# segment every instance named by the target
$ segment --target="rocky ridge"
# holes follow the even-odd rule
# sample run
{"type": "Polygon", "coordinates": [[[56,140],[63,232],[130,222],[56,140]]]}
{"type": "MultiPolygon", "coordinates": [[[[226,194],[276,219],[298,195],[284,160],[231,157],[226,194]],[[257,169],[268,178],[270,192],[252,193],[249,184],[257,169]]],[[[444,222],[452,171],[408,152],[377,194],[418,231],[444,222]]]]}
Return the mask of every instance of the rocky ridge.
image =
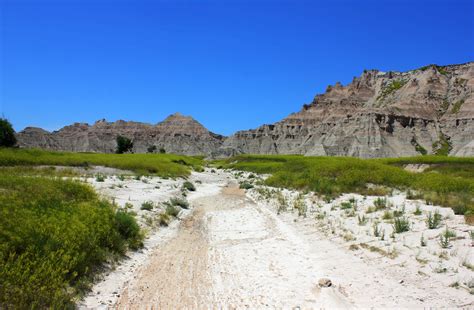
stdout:
{"type": "Polygon", "coordinates": [[[253,130],[239,131],[224,141],[223,146],[213,155],[217,157],[242,153],[259,154],[292,154],[342,156],[353,156],[365,158],[411,156],[423,154],[446,154],[458,156],[474,156],[474,62],[464,64],[445,66],[431,65],[407,72],[383,72],[376,70],[367,70],[359,77],[355,77],[352,82],[345,86],[338,82],[333,86],[329,86],[324,94],[317,95],[310,104],[305,104],[301,110],[274,124],[265,125],[253,130]]]}
{"type": "Polygon", "coordinates": [[[221,145],[224,137],[211,132],[190,116],[184,116],[179,113],[175,113],[156,125],[137,122],[119,120],[115,122],[109,122],[101,120],[92,125],[84,123],[76,123],[53,132],[48,132],[40,128],[28,127],[17,134],[18,143],[20,147],[31,147],[55,150],[79,152],[92,152],[113,153],[116,149],[116,139],[118,135],[125,136],[133,141],[133,153],[158,152],[163,149],[168,153],[172,153],[188,155],[202,155],[217,150],[221,145]]]}
{"type": "Polygon", "coordinates": [[[121,135],[130,138],[134,144],[133,152],[144,153],[152,146],[156,152],[163,148],[166,152],[189,155],[207,155],[213,157],[226,157],[238,154],[300,154],[310,156],[352,156],[366,158],[412,156],[423,154],[447,154],[457,156],[474,156],[474,61],[464,64],[444,66],[430,65],[406,72],[383,72],[376,70],[365,70],[360,77],[355,77],[346,87],[339,83],[329,86],[324,94],[317,95],[311,103],[305,104],[301,110],[274,124],[264,125],[256,129],[240,131],[227,138],[211,132],[191,117],[176,113],[156,125],[127,121],[108,122],[101,120],[92,125],[77,122],[52,133],[39,128],[28,127],[17,134],[20,147],[34,147],[57,150],[84,152],[114,152],[116,147],[116,136],[121,135]]]}

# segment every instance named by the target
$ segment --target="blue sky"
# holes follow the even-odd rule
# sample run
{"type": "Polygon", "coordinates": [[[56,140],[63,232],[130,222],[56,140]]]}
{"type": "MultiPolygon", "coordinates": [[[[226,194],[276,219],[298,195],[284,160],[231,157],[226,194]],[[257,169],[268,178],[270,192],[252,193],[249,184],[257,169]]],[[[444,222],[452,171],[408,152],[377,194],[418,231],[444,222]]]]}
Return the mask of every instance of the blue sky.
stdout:
{"type": "Polygon", "coordinates": [[[402,71],[433,63],[442,64],[461,63],[474,60],[474,1],[447,0],[421,1],[297,1],[230,1],[72,0],[0,0],[1,35],[0,56],[0,112],[12,121],[17,131],[31,125],[53,130],[76,121],[93,123],[97,119],[117,120],[122,119],[156,123],[175,111],[193,116],[212,131],[227,135],[239,130],[277,121],[300,108],[329,85],[339,81],[346,84],[365,69],[395,70],[402,71]]]}

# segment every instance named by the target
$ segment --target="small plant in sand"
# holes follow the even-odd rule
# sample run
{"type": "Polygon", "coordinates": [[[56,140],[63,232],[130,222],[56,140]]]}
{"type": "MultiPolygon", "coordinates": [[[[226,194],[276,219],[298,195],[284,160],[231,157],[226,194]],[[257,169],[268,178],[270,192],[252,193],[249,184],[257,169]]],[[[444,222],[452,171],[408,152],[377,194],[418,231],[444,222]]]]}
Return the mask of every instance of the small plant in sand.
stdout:
{"type": "Polygon", "coordinates": [[[442,217],[438,210],[436,210],[433,215],[432,211],[428,213],[426,221],[427,225],[429,229],[434,229],[438,228],[441,222],[442,218],[442,217]]]}
{"type": "Polygon", "coordinates": [[[421,208],[420,210],[420,206],[417,205],[415,210],[413,214],[417,216],[421,215],[422,213],[421,208]]]}
{"type": "Polygon", "coordinates": [[[353,208],[353,204],[350,202],[342,202],[340,205],[340,209],[343,210],[349,209],[353,208]]]}
{"type": "Polygon", "coordinates": [[[373,235],[376,237],[380,237],[381,233],[381,231],[379,226],[376,222],[373,226],[373,235]]]}
{"type": "Polygon", "coordinates": [[[474,230],[473,230],[469,232],[471,240],[473,240],[474,242],[474,230]]]}
{"type": "Polygon", "coordinates": [[[422,234],[420,239],[420,243],[421,247],[423,247],[427,246],[427,243],[425,239],[423,234],[422,234]]]}
{"type": "Polygon", "coordinates": [[[96,177],[96,182],[104,182],[105,180],[105,176],[101,174],[97,174],[96,177]]]}
{"type": "Polygon", "coordinates": [[[385,220],[390,220],[394,218],[393,213],[389,211],[385,211],[382,216],[382,219],[385,220]]]}
{"type": "Polygon", "coordinates": [[[326,212],[319,212],[317,213],[315,218],[318,220],[321,220],[325,218],[326,216],[326,212]]]}
{"type": "Polygon", "coordinates": [[[304,197],[300,194],[294,202],[294,208],[298,210],[298,215],[306,217],[307,209],[306,202],[305,204],[304,197]]]}
{"type": "Polygon", "coordinates": [[[396,233],[401,233],[406,232],[410,230],[410,224],[407,218],[403,217],[399,217],[394,219],[393,230],[396,233]]]}
{"type": "Polygon", "coordinates": [[[194,184],[188,181],[185,181],[183,184],[183,189],[190,191],[196,191],[196,188],[194,184]]]}
{"type": "Polygon", "coordinates": [[[178,206],[184,209],[188,209],[189,208],[189,204],[187,200],[183,198],[173,197],[173,199],[172,197],[167,205],[170,205],[174,207],[174,206],[178,206]]]}
{"type": "Polygon", "coordinates": [[[149,201],[144,201],[146,202],[143,202],[140,209],[142,210],[151,211],[154,207],[154,206],[153,202],[149,201]]]}
{"type": "Polygon", "coordinates": [[[166,214],[168,214],[168,215],[173,217],[177,217],[180,212],[180,209],[173,205],[167,205],[166,208],[166,214]]]}
{"type": "Polygon", "coordinates": [[[366,213],[368,214],[372,213],[376,211],[376,208],[374,206],[370,206],[369,208],[368,206],[366,213]]]}
{"type": "Polygon", "coordinates": [[[120,181],[124,181],[125,179],[125,175],[118,175],[117,177],[120,181]]]}
{"type": "Polygon", "coordinates": [[[276,196],[278,207],[277,213],[280,214],[283,212],[285,212],[287,209],[287,202],[282,192],[280,191],[279,190],[276,194],[276,196]]]}
{"type": "Polygon", "coordinates": [[[449,230],[447,226],[444,232],[440,235],[440,244],[442,248],[449,248],[451,244],[450,242],[451,238],[457,237],[456,236],[455,232],[449,230]]]}
{"type": "Polygon", "coordinates": [[[358,215],[358,223],[360,226],[364,226],[367,222],[368,220],[363,214],[362,216],[358,215]]]}
{"type": "Polygon", "coordinates": [[[160,213],[158,216],[158,222],[160,226],[167,226],[169,225],[170,217],[167,213],[160,213]]]}
{"type": "Polygon", "coordinates": [[[385,198],[378,197],[378,198],[374,200],[374,205],[377,211],[378,210],[385,209],[387,206],[387,199],[385,198]]]}
{"type": "Polygon", "coordinates": [[[246,189],[244,190],[252,189],[254,187],[251,183],[247,182],[241,182],[239,188],[242,189],[246,189]]]}
{"type": "Polygon", "coordinates": [[[393,213],[394,217],[400,217],[404,215],[405,213],[405,206],[401,206],[403,207],[397,210],[394,210],[393,213]]]}

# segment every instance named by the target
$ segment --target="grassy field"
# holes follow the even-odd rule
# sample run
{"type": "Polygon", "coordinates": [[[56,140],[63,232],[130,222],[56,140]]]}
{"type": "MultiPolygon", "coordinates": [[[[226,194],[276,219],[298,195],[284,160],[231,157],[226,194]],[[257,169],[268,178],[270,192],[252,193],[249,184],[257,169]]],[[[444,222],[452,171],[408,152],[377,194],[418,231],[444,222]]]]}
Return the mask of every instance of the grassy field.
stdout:
{"type": "Polygon", "coordinates": [[[28,166],[47,165],[76,166],[87,167],[92,165],[96,165],[110,167],[132,171],[138,174],[151,174],[163,177],[187,177],[190,173],[191,169],[197,170],[201,170],[203,161],[199,158],[168,154],[109,154],[87,153],[54,152],[34,149],[18,149],[0,148],[0,166],[28,166]]]}
{"type": "Polygon", "coordinates": [[[344,157],[322,157],[243,155],[216,163],[224,167],[253,172],[271,174],[271,177],[266,180],[266,185],[314,191],[329,197],[334,197],[342,193],[355,192],[365,194],[384,194],[384,187],[411,190],[410,196],[427,200],[427,202],[453,208],[456,214],[472,214],[474,210],[474,158],[460,158],[433,156],[395,159],[372,159],[368,160],[344,157]],[[429,164],[430,166],[424,173],[411,173],[402,168],[407,164],[429,164]],[[377,187],[369,186],[368,184],[376,185],[377,187]]]}

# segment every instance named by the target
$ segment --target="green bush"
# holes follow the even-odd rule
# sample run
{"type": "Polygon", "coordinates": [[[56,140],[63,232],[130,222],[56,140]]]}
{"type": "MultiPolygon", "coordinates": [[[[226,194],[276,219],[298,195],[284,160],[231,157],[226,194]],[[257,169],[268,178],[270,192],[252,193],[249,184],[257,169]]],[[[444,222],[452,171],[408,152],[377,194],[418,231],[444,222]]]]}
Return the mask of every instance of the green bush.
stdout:
{"type": "Polygon", "coordinates": [[[183,188],[189,191],[196,191],[196,188],[194,184],[188,181],[185,181],[183,184],[183,188]]]}
{"type": "Polygon", "coordinates": [[[127,248],[138,248],[141,244],[142,236],[134,218],[130,215],[116,210],[115,206],[106,201],[100,200],[91,187],[79,182],[50,177],[40,176],[31,177],[25,173],[14,172],[10,170],[0,170],[0,247],[0,304],[6,308],[71,308],[77,295],[86,288],[100,265],[106,261],[124,254],[127,248]]]}
{"type": "Polygon", "coordinates": [[[154,206],[153,202],[149,201],[144,201],[146,202],[143,202],[141,206],[141,210],[151,211],[152,210],[154,206]]]}
{"type": "Polygon", "coordinates": [[[428,213],[426,221],[427,225],[429,229],[437,229],[441,223],[442,217],[438,210],[436,210],[433,215],[432,211],[428,213]]]}
{"type": "Polygon", "coordinates": [[[166,208],[166,214],[173,217],[177,217],[179,214],[180,210],[173,205],[167,205],[166,208]]]}
{"type": "Polygon", "coordinates": [[[8,120],[4,118],[0,118],[0,147],[13,147],[16,143],[17,141],[15,136],[15,132],[11,124],[8,120]]]}
{"type": "Polygon", "coordinates": [[[251,189],[255,187],[250,183],[246,182],[242,182],[239,187],[241,189],[251,189]]]}
{"type": "Polygon", "coordinates": [[[407,218],[403,217],[398,217],[394,219],[393,229],[395,233],[401,233],[406,232],[410,230],[410,224],[407,218]]]}
{"type": "Polygon", "coordinates": [[[170,199],[169,204],[172,206],[178,206],[184,209],[188,209],[189,207],[189,203],[186,199],[182,198],[174,197],[170,199]]]}
{"type": "Polygon", "coordinates": [[[133,149],[133,142],[129,138],[122,136],[118,135],[116,139],[117,146],[116,149],[116,154],[121,154],[131,152],[133,149]]]}

